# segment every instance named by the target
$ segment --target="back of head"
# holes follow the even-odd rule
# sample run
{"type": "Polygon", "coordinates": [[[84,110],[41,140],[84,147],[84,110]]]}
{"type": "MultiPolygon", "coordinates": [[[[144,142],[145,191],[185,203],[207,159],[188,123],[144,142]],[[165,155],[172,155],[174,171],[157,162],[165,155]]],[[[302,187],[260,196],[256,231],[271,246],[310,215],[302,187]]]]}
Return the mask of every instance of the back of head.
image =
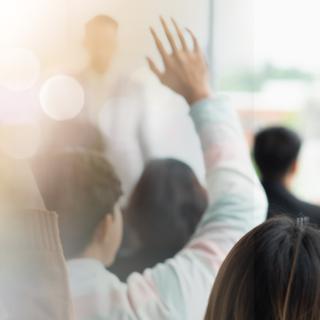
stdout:
{"type": "Polygon", "coordinates": [[[295,132],[283,127],[271,127],[259,132],[256,136],[254,146],[254,155],[255,159],[263,178],[268,180],[277,179],[282,179],[288,172],[293,164],[297,159],[301,148],[301,140],[295,132]]]}
{"type": "Polygon", "coordinates": [[[106,159],[99,154],[92,151],[65,151],[60,153],[39,157],[33,164],[35,176],[44,199],[45,204],[48,210],[57,212],[59,217],[59,224],[64,252],[67,259],[74,258],[81,254],[91,241],[96,228],[107,214],[112,214],[116,203],[121,195],[121,185],[112,167],[106,159]]]}
{"type": "Polygon", "coordinates": [[[88,121],[82,121],[73,119],[69,120],[57,122],[52,122],[45,133],[46,135],[46,139],[45,143],[42,148],[41,153],[47,153],[58,152],[69,149],[81,148],[98,152],[105,153],[106,151],[106,146],[105,139],[98,127],[94,125],[88,121]]]}
{"type": "Polygon", "coordinates": [[[133,192],[127,209],[129,220],[137,232],[142,243],[146,244],[152,248],[174,248],[179,251],[191,237],[207,206],[207,196],[206,192],[200,184],[191,168],[183,162],[173,159],[152,160],[146,167],[133,192]]]}
{"type": "Polygon", "coordinates": [[[277,218],[270,220],[259,226],[242,238],[227,257],[218,274],[209,302],[206,320],[310,320],[320,319],[320,231],[311,226],[298,224],[287,218],[277,218]]]}

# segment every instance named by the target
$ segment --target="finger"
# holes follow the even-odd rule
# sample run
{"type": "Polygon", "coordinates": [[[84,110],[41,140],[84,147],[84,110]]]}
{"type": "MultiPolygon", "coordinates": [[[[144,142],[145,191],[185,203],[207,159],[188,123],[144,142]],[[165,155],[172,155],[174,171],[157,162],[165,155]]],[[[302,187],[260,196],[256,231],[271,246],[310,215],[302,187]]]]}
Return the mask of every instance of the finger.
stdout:
{"type": "Polygon", "coordinates": [[[150,28],[151,33],[155,42],[159,52],[164,62],[167,58],[167,54],[168,55],[163,45],[153,28],[150,28]]]}
{"type": "Polygon", "coordinates": [[[188,49],[187,43],[183,34],[181,30],[176,22],[172,17],[171,19],[173,24],[179,37],[182,47],[183,50],[187,51],[188,49]]]}
{"type": "Polygon", "coordinates": [[[161,79],[162,75],[161,71],[159,69],[156,65],[153,60],[148,57],[147,56],[147,60],[150,68],[153,73],[160,79],[161,79]]]}
{"type": "Polygon", "coordinates": [[[196,52],[200,52],[201,51],[200,46],[197,39],[193,33],[190,29],[186,29],[190,35],[193,41],[193,45],[194,49],[196,52]]]}
{"type": "Polygon", "coordinates": [[[171,32],[170,31],[167,24],[163,18],[164,17],[160,17],[161,22],[164,30],[166,34],[168,40],[171,46],[172,50],[172,51],[174,54],[177,53],[178,50],[174,39],[171,32]]]}

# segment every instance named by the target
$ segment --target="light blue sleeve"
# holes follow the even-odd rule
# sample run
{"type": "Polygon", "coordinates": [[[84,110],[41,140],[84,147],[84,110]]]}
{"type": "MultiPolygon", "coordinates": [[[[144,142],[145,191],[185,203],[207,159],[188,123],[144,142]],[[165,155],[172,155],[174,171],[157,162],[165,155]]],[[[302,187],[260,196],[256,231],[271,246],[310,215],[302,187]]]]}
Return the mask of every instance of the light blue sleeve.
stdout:
{"type": "Polygon", "coordinates": [[[207,100],[201,101],[193,106],[190,113],[201,141],[206,168],[209,197],[209,207],[202,223],[219,222],[231,221],[233,228],[246,232],[258,224],[264,221],[266,215],[267,207],[265,194],[261,186],[251,161],[250,155],[238,117],[233,108],[228,104],[228,100],[222,97],[212,100],[207,100]]]}
{"type": "MultiPolygon", "coordinates": [[[[221,98],[201,101],[191,107],[190,115],[193,121],[201,142],[206,166],[207,180],[209,199],[209,206],[190,243],[178,254],[173,258],[144,273],[143,277],[152,279],[154,291],[158,294],[165,314],[170,314],[164,319],[202,320],[205,313],[209,296],[218,270],[229,251],[243,235],[265,219],[267,207],[265,194],[259,182],[250,159],[248,148],[236,112],[221,98]]],[[[150,307],[150,319],[163,319],[152,312],[150,307]]]]}

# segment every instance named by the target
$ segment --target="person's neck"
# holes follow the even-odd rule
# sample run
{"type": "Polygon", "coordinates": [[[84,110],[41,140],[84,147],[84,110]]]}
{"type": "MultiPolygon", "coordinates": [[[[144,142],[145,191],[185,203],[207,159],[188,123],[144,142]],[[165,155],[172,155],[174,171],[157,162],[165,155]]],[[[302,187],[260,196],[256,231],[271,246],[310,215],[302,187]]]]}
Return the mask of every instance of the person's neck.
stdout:
{"type": "Polygon", "coordinates": [[[103,76],[107,74],[109,70],[110,69],[106,67],[101,65],[102,64],[96,63],[98,62],[91,61],[90,65],[90,69],[94,71],[93,72],[101,76],[103,76]]]}
{"type": "Polygon", "coordinates": [[[286,176],[282,179],[282,184],[288,189],[290,189],[292,185],[292,176],[290,175],[286,176]]]}
{"type": "Polygon", "coordinates": [[[265,183],[272,184],[276,184],[281,186],[287,189],[290,189],[292,182],[292,177],[288,175],[287,176],[281,177],[276,177],[278,178],[272,177],[274,178],[269,178],[263,177],[262,181],[265,183]]]}
{"type": "Polygon", "coordinates": [[[106,254],[104,250],[103,250],[99,247],[95,245],[91,245],[87,247],[80,257],[80,258],[91,259],[97,260],[107,267],[111,265],[113,263],[113,259],[110,257],[106,256],[106,254]]]}

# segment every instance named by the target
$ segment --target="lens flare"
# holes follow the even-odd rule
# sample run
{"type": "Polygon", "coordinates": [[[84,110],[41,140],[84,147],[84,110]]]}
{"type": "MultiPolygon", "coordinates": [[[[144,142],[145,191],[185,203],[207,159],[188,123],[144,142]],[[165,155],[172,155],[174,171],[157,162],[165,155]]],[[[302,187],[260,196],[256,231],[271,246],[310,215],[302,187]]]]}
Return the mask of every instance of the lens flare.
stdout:
{"type": "Polygon", "coordinates": [[[46,81],[42,87],[40,93],[40,102],[42,107],[44,111],[47,115],[55,120],[60,121],[74,118],[80,113],[84,105],[84,92],[80,84],[73,78],[69,76],[63,75],[59,75],[51,78],[46,81]]]}

